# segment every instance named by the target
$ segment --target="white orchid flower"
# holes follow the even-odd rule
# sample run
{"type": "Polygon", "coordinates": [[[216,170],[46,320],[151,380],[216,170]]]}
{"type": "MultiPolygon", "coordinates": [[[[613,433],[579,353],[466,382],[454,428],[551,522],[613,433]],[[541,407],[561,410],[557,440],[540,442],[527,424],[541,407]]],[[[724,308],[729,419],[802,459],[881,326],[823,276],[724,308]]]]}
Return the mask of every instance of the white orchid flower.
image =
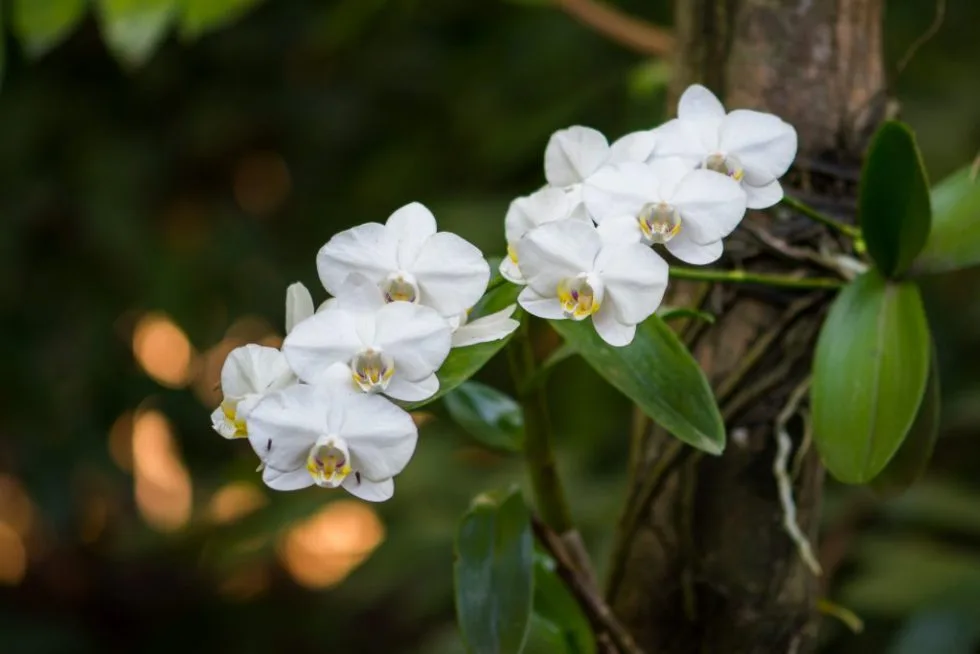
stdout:
{"type": "Polygon", "coordinates": [[[545,151],[545,175],[549,186],[565,190],[571,205],[570,212],[576,218],[589,218],[582,200],[584,189],[588,187],[591,177],[605,166],[628,161],[645,161],[653,154],[656,138],[654,129],[626,134],[611,145],[602,133],[594,129],[581,126],[574,126],[555,132],[550,138],[545,151]]]}
{"type": "Polygon", "coordinates": [[[452,330],[452,348],[462,347],[499,340],[506,337],[519,327],[520,323],[512,317],[516,309],[516,304],[511,304],[503,310],[481,317],[470,322],[468,318],[468,312],[464,312],[450,319],[449,323],[452,330]]]}
{"type": "Polygon", "coordinates": [[[296,383],[296,378],[279,349],[253,344],[249,344],[232,350],[224,362],[221,373],[222,403],[211,413],[212,427],[222,436],[229,439],[246,437],[248,433],[247,422],[251,411],[259,400],[265,395],[296,383]]]}
{"type": "Polygon", "coordinates": [[[653,244],[663,244],[671,254],[688,263],[699,265],[717,260],[723,252],[722,239],[730,234],[743,218],[746,208],[746,195],[738,182],[709,170],[691,170],[678,158],[656,160],[648,164],[626,163],[605,168],[593,177],[591,187],[586,190],[585,201],[600,227],[599,231],[604,237],[653,244]]]}
{"type": "Polygon", "coordinates": [[[335,235],[317,254],[317,267],[321,281],[331,296],[340,297],[349,274],[362,274],[379,287],[389,302],[404,301],[431,307],[447,319],[476,304],[484,292],[490,277],[489,265],[476,247],[454,234],[436,231],[436,221],[431,212],[420,203],[411,203],[395,211],[385,224],[367,223],[335,235]]]}
{"type": "Polygon", "coordinates": [[[355,496],[368,501],[385,501],[393,495],[393,477],[402,471],[413,455],[417,441],[417,429],[410,415],[383,397],[350,392],[348,373],[340,365],[339,380],[336,368],[317,385],[299,384],[266,396],[252,410],[249,421],[249,441],[264,463],[263,480],[270,488],[283,491],[296,490],[315,485],[326,488],[342,487],[355,496]]]}
{"type": "Polygon", "coordinates": [[[286,304],[286,314],[285,325],[287,334],[292,331],[293,327],[314,314],[314,303],[311,294],[304,284],[296,282],[287,287],[286,304]]]}
{"type": "Polygon", "coordinates": [[[753,209],[761,209],[774,205],[783,198],[783,190],[777,179],[785,174],[797,153],[797,133],[791,125],[772,114],[749,110],[737,110],[727,113],[721,102],[707,89],[700,85],[691,85],[681,96],[678,108],[678,117],[657,129],[657,157],[681,157],[692,165],[726,174],[741,183],[747,194],[747,207],[753,209]]]}
{"type": "Polygon", "coordinates": [[[435,373],[448,355],[451,345],[451,329],[449,323],[433,308],[402,301],[386,303],[380,290],[368,278],[353,274],[347,284],[341,287],[343,293],[331,307],[321,311],[294,327],[283,343],[283,352],[289,364],[303,382],[316,384],[330,367],[340,362],[349,366],[349,377],[360,390],[370,393],[383,393],[398,400],[417,401],[428,398],[438,390],[439,383],[435,373]]]}
{"type": "Polygon", "coordinates": [[[520,197],[511,202],[505,217],[505,235],[507,243],[507,255],[500,264],[499,271],[504,278],[515,284],[524,284],[525,280],[520,270],[515,245],[527,232],[536,227],[547,223],[572,218],[588,220],[587,216],[581,212],[573,214],[574,204],[567,193],[562,188],[546,187],[526,196],[520,197]]]}
{"type": "Polygon", "coordinates": [[[655,312],[663,297],[667,285],[668,265],[652,249],[638,242],[604,244],[599,232],[590,224],[578,221],[568,221],[560,223],[549,223],[527,233],[517,245],[522,268],[528,284],[517,300],[528,313],[544,318],[583,320],[591,316],[594,325],[601,338],[613,346],[628,345],[635,335],[636,325],[655,312]]]}

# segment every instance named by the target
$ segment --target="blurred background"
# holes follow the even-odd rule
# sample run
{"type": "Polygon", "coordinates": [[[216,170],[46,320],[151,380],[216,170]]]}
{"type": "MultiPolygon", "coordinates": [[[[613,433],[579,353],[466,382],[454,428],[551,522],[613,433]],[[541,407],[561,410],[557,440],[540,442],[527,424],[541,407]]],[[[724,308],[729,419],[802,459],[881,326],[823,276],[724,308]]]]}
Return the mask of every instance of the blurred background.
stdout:
{"type": "MultiPolygon", "coordinates": [[[[611,136],[656,125],[664,116],[668,63],[634,55],[582,26],[545,1],[373,0],[199,0],[232,8],[208,29],[157,30],[145,63],[85,7],[58,38],[19,41],[10,1],[0,0],[5,47],[0,112],[0,651],[13,654],[135,651],[306,652],[455,654],[463,651],[453,626],[451,541],[456,521],[475,493],[521,480],[517,460],[477,445],[436,407],[392,501],[374,506],[320,489],[275,494],[262,487],[247,443],[225,441],[211,431],[208,414],[220,399],[215,387],[225,354],[244,342],[280,343],[286,285],[301,280],[322,300],[313,259],[318,248],[336,231],[367,221],[384,221],[395,208],[417,199],[433,209],[443,229],[458,232],[491,255],[503,254],[502,219],[509,200],[542,184],[542,150],[552,130],[573,124],[593,125],[611,136]]],[[[944,380],[942,435],[926,479],[902,497],[881,501],[865,490],[828,486],[824,552],[838,567],[826,597],[864,618],[865,631],[856,636],[835,618],[823,619],[824,652],[975,653],[980,639],[980,446],[974,440],[980,427],[980,272],[966,272],[929,281],[928,299],[944,380]]],[[[980,148],[979,3],[950,0],[944,25],[894,82],[904,117],[916,129],[934,181],[973,160],[980,148]]],[[[629,406],[578,360],[552,379],[563,467],[588,544],[603,562],[624,492],[629,406]]],[[[933,19],[933,1],[888,2],[885,43],[891,67],[933,19]]],[[[620,0],[622,9],[669,27],[668,1],[620,0]]],[[[504,361],[493,361],[479,379],[509,389],[504,361]]],[[[65,0],[28,0],[36,5],[63,6],[65,0]]]]}

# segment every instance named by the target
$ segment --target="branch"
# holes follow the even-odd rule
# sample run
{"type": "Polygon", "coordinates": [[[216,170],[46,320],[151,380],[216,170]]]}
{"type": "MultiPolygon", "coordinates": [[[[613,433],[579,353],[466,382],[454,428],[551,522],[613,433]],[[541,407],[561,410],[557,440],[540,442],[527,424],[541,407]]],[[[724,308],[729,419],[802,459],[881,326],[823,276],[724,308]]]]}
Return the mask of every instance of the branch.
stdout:
{"type": "Polygon", "coordinates": [[[626,14],[608,4],[594,0],[553,0],[555,5],[586,26],[633,51],[646,55],[667,56],[673,52],[675,41],[673,35],[661,28],[626,14]]]}
{"type": "Polygon", "coordinates": [[[540,543],[549,551],[556,563],[556,571],[566,584],[578,601],[598,635],[600,631],[608,634],[622,654],[644,654],[643,650],[637,645],[629,632],[618,620],[610,608],[589,582],[580,576],[560,536],[552,530],[536,516],[532,514],[532,527],[540,543]]]}

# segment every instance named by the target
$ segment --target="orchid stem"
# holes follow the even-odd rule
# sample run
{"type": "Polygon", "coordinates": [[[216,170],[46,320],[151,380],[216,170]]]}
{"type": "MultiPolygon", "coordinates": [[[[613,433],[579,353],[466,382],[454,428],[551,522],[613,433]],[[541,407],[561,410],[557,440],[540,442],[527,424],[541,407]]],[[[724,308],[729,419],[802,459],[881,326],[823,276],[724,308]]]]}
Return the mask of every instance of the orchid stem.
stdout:
{"type": "MultiPolygon", "coordinates": [[[[561,480],[558,474],[555,461],[552,435],[543,383],[521,394],[520,401],[524,419],[524,453],[531,481],[535,502],[545,524],[560,534],[567,532],[573,528],[571,516],[561,480]]],[[[525,317],[508,347],[508,351],[512,374],[519,389],[537,373],[537,366],[529,336],[528,321],[525,317]]]]}
{"type": "Polygon", "coordinates": [[[852,239],[860,239],[861,233],[857,227],[844,223],[816,210],[810,206],[799,200],[785,194],[780,203],[815,221],[840,232],[852,239]]]}
{"type": "Polygon", "coordinates": [[[843,282],[839,280],[830,278],[804,277],[795,277],[780,275],[748,272],[743,270],[723,270],[701,269],[671,266],[670,273],[671,278],[701,281],[755,284],[775,287],[805,289],[837,289],[843,286],[843,282]]]}
{"type": "Polygon", "coordinates": [[[524,455],[537,511],[546,525],[560,535],[581,574],[595,587],[595,579],[593,570],[580,536],[575,528],[555,459],[554,447],[544,383],[528,384],[528,380],[536,379],[538,364],[535,359],[529,332],[529,320],[525,318],[507,347],[511,370],[519,395],[524,421],[524,455]]]}

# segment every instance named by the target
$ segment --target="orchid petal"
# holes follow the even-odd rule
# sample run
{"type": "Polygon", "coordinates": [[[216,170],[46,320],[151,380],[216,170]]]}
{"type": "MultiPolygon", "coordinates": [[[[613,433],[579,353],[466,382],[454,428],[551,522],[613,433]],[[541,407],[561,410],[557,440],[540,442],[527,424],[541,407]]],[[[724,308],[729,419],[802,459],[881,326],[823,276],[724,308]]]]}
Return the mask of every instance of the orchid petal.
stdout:
{"type": "Polygon", "coordinates": [[[442,365],[451,348],[451,331],[447,321],[432,308],[405,302],[395,302],[385,306],[377,312],[374,345],[392,357],[395,363],[395,375],[410,381],[420,380],[432,374],[442,365]]]}
{"type": "Polygon", "coordinates": [[[414,274],[421,292],[421,303],[436,309],[442,315],[448,317],[472,307],[482,296],[490,279],[490,268],[479,249],[455,234],[441,231],[427,239],[410,271],[414,274]]]}
{"type": "Polygon", "coordinates": [[[786,173],[797,153],[797,133],[793,127],[775,115],[749,110],[737,110],[730,113],[723,122],[720,129],[719,149],[723,152],[736,157],[744,169],[744,183],[756,186],[764,186],[786,173]]]}
{"type": "Polygon", "coordinates": [[[436,220],[431,211],[419,202],[413,202],[398,209],[389,217],[385,225],[386,237],[391,240],[396,253],[397,267],[404,270],[410,269],[414,263],[426,240],[437,232],[436,220]]]}
{"type": "Polygon", "coordinates": [[[598,169],[605,161],[609,153],[608,139],[595,129],[579,126],[574,126],[555,132],[550,138],[545,151],[545,177],[550,185],[558,187],[566,187],[583,181],[598,169]]]}
{"type": "Polygon", "coordinates": [[[387,235],[385,226],[378,223],[367,223],[339,233],[332,237],[318,252],[316,260],[319,277],[325,288],[330,294],[336,296],[350,273],[361,273],[376,284],[382,282],[386,276],[397,269],[397,254],[394,241],[387,235]]]}
{"type": "Polygon", "coordinates": [[[682,220],[682,231],[686,231],[694,242],[705,244],[714,242],[729,235],[737,226],[745,215],[746,205],[746,194],[741,185],[727,175],[704,169],[690,172],[679,184],[669,202],[680,212],[682,220]]]}
{"type": "Polygon", "coordinates": [[[649,247],[637,243],[626,245],[614,245],[605,247],[597,258],[596,269],[605,287],[605,302],[612,298],[616,320],[626,324],[637,324],[656,311],[661,302],[666,289],[668,274],[668,267],[665,261],[649,247]]]}

